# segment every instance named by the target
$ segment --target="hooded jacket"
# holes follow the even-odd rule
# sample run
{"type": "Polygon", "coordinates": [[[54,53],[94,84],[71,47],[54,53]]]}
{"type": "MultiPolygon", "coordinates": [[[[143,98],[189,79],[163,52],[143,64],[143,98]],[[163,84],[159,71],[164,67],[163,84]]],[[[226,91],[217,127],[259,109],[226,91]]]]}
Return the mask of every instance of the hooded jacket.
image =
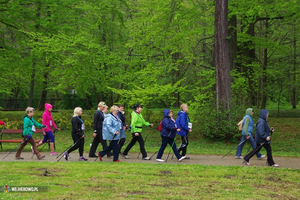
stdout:
{"type": "Polygon", "coordinates": [[[33,135],[34,131],[33,133],[32,127],[34,126],[40,128],[44,127],[43,126],[42,124],[37,123],[33,117],[30,118],[28,115],[26,115],[22,117],[23,121],[23,131],[22,136],[24,136],[29,135],[27,134],[33,135]]]}
{"type": "Polygon", "coordinates": [[[124,114],[120,111],[119,110],[117,114],[118,118],[122,121],[122,131],[120,133],[120,137],[122,138],[126,138],[124,127],[125,125],[126,127],[125,118],[124,114]]]}
{"type": "Polygon", "coordinates": [[[131,133],[142,132],[142,127],[143,125],[148,126],[150,125],[150,123],[145,121],[142,115],[143,114],[138,113],[134,111],[131,114],[131,133]]]}
{"type": "Polygon", "coordinates": [[[267,141],[266,139],[269,135],[270,137],[270,129],[267,122],[267,114],[269,113],[268,110],[262,109],[260,112],[260,114],[258,122],[256,124],[256,128],[255,137],[256,143],[260,144],[263,143],[267,143],[267,144],[271,142],[271,140],[267,141]]]}
{"type": "Polygon", "coordinates": [[[105,118],[103,122],[103,124],[102,135],[104,140],[119,140],[123,130],[122,122],[119,118],[115,117],[112,113],[109,113],[105,118]],[[117,131],[119,131],[119,134],[114,137],[114,136],[117,131]]]}
{"type": "Polygon", "coordinates": [[[252,108],[248,108],[246,111],[246,115],[245,116],[242,125],[243,123],[242,135],[248,136],[248,135],[252,136],[252,135],[253,130],[254,122],[252,118],[252,110],[253,110],[252,108]]]}
{"type": "Polygon", "coordinates": [[[44,111],[42,118],[43,118],[43,125],[48,126],[45,128],[43,128],[43,131],[47,132],[51,131],[51,126],[53,126],[56,130],[57,128],[57,127],[52,117],[52,113],[50,111],[46,110],[45,109],[45,113],[44,111]]]}
{"type": "Polygon", "coordinates": [[[164,113],[164,117],[162,121],[162,128],[163,128],[161,132],[161,136],[167,137],[170,138],[175,138],[176,134],[176,125],[174,121],[173,121],[169,115],[170,111],[169,109],[166,109],[162,112],[164,113]]]}
{"type": "Polygon", "coordinates": [[[183,110],[178,112],[178,116],[176,120],[177,129],[178,128],[179,128],[181,129],[179,133],[178,131],[178,135],[185,137],[187,136],[187,133],[189,130],[188,126],[189,120],[187,113],[186,114],[183,110]]]}

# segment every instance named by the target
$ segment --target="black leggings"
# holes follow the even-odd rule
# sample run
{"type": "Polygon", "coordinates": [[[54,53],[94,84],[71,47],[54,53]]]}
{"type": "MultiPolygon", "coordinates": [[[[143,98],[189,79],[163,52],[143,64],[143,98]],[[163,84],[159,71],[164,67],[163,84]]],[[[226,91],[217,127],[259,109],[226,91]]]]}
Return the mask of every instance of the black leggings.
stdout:
{"type": "Polygon", "coordinates": [[[186,136],[185,137],[181,136],[182,142],[178,148],[178,149],[179,154],[181,150],[182,152],[182,154],[180,155],[185,156],[186,154],[186,152],[188,144],[188,135],[186,136]]]}
{"type": "Polygon", "coordinates": [[[70,148],[67,152],[68,152],[68,154],[77,149],[78,147],[79,149],[79,154],[81,158],[83,156],[84,146],[84,138],[80,138],[82,137],[76,134],[72,134],[72,138],[74,142],[75,145],[70,148]]]}
{"type": "Polygon", "coordinates": [[[263,147],[266,149],[267,153],[267,161],[269,166],[273,165],[275,164],[272,157],[272,153],[270,144],[256,144],[256,148],[253,150],[248,154],[244,157],[244,160],[248,162],[249,162],[249,161],[253,155],[254,155],[261,150],[262,146],[263,147]]]}
{"type": "Polygon", "coordinates": [[[95,155],[95,153],[97,149],[99,143],[101,143],[101,144],[103,148],[103,150],[107,147],[107,143],[106,140],[103,140],[102,133],[103,132],[99,132],[94,139],[92,143],[92,145],[89,152],[89,156],[91,156],[95,155]]]}
{"type": "Polygon", "coordinates": [[[143,158],[147,157],[147,154],[145,150],[143,137],[142,137],[141,133],[137,133],[139,134],[139,136],[135,136],[135,133],[132,133],[132,138],[130,142],[126,148],[123,153],[123,155],[127,155],[130,149],[134,146],[137,141],[139,142],[140,146],[140,150],[142,154],[143,158]]]}

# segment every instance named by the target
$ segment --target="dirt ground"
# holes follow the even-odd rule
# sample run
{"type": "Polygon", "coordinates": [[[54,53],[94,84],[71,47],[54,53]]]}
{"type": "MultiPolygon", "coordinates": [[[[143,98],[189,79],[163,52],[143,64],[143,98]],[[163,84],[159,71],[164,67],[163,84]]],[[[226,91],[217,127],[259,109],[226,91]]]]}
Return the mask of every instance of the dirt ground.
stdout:
{"type": "MultiPolygon", "coordinates": [[[[121,156],[119,158],[122,162],[133,163],[139,162],[140,163],[146,163],[169,164],[193,164],[210,165],[233,166],[246,166],[241,159],[237,159],[233,156],[227,156],[222,159],[221,160],[222,156],[214,155],[188,155],[191,159],[187,159],[180,162],[175,158],[171,159],[172,153],[170,155],[167,162],[162,163],[156,162],[156,154],[147,152],[149,157],[153,155],[152,160],[142,160],[141,155],[137,159],[138,153],[130,153],[130,151],[128,155],[131,159],[126,159],[121,156]]],[[[0,152],[0,162],[7,161],[24,162],[28,161],[47,162],[57,162],[56,156],[52,156],[47,152],[42,152],[42,156],[43,155],[47,156],[42,160],[37,160],[35,155],[31,160],[32,154],[31,152],[22,152],[21,156],[25,159],[23,160],[15,160],[15,152],[11,153],[7,158],[3,159],[9,152],[0,152]]],[[[274,161],[279,165],[279,168],[287,168],[300,169],[300,158],[282,157],[273,157],[274,161]]],[[[250,161],[250,166],[246,167],[251,167],[255,166],[259,167],[263,167],[267,166],[266,163],[266,158],[259,160],[254,156],[250,161]]],[[[59,162],[78,162],[79,155],[75,152],[70,154],[70,159],[67,161],[63,157],[59,162]]],[[[112,157],[108,158],[105,156],[102,162],[112,162],[112,157]]],[[[89,160],[86,162],[94,162],[95,158],[89,158],[86,152],[84,155],[89,160]]],[[[167,156],[168,156],[168,152],[164,154],[162,159],[166,160],[167,156]]],[[[96,162],[100,162],[98,158],[96,162]]]]}

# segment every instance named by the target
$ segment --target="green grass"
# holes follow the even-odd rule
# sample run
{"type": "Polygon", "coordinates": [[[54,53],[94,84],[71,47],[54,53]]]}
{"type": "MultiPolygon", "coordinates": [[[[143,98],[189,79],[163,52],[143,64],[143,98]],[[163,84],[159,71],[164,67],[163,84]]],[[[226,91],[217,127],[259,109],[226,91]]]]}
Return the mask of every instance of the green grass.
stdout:
{"type": "Polygon", "coordinates": [[[300,170],[288,169],[281,169],[256,167],[216,166],[188,165],[172,165],[128,163],[108,163],[104,162],[90,163],[83,163],[79,162],[67,163],[27,162],[2,162],[0,165],[0,185],[17,186],[44,186],[48,187],[49,191],[44,193],[0,193],[1,199],[98,199],[105,199],[109,198],[118,199],[226,199],[239,199],[243,198],[252,199],[280,198],[281,199],[299,199],[300,174],[300,170]]]}

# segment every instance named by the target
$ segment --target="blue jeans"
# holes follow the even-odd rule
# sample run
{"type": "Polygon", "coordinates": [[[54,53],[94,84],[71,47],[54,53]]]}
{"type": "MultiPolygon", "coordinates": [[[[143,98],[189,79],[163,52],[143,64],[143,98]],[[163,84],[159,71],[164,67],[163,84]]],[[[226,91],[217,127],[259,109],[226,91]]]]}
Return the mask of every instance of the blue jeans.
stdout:
{"type": "MultiPolygon", "coordinates": [[[[248,140],[245,138],[248,136],[243,135],[240,142],[241,143],[238,147],[237,149],[236,156],[241,156],[242,151],[243,147],[247,140],[248,142],[249,140],[249,142],[253,149],[257,148],[256,147],[256,143],[251,135],[250,138],[248,140]],[[244,141],[245,139],[246,141],[244,141]],[[242,142],[243,141],[245,142],[242,142]]],[[[261,156],[260,152],[257,152],[256,154],[257,158],[260,158],[261,156]]]]}
{"type": "Polygon", "coordinates": [[[111,150],[113,150],[113,161],[117,161],[119,156],[119,151],[118,140],[112,140],[111,142],[110,140],[109,146],[107,146],[104,150],[99,152],[99,153],[101,156],[102,157],[109,153],[110,153],[111,150]]]}
{"type": "Polygon", "coordinates": [[[162,136],[161,135],[162,139],[162,143],[161,146],[157,155],[157,159],[161,159],[164,151],[168,143],[171,147],[172,146],[173,151],[175,155],[178,158],[176,159],[180,159],[182,157],[179,153],[176,147],[175,141],[174,143],[175,138],[170,138],[162,136]]]}

